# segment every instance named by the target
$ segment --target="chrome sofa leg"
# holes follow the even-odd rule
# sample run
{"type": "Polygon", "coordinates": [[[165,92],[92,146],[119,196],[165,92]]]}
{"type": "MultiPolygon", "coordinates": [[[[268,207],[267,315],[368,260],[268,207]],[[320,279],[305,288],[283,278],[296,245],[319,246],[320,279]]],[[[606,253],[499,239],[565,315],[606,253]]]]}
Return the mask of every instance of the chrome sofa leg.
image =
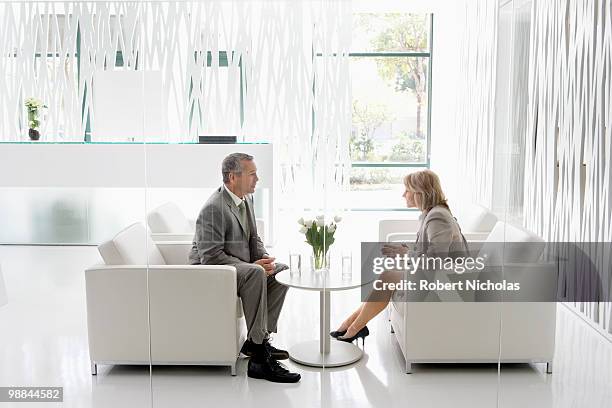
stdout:
{"type": "Polygon", "coordinates": [[[91,362],[91,375],[97,375],[97,364],[95,362],[91,361],[90,364],[91,362]]]}
{"type": "Polygon", "coordinates": [[[236,370],[236,364],[234,361],[234,363],[230,365],[231,373],[232,376],[236,376],[237,375],[236,370]]]}
{"type": "Polygon", "coordinates": [[[405,373],[408,374],[412,374],[412,364],[410,362],[406,361],[405,373]]]}
{"type": "Polygon", "coordinates": [[[546,373],[548,374],[552,374],[553,370],[553,362],[551,361],[546,363],[546,373]]]}

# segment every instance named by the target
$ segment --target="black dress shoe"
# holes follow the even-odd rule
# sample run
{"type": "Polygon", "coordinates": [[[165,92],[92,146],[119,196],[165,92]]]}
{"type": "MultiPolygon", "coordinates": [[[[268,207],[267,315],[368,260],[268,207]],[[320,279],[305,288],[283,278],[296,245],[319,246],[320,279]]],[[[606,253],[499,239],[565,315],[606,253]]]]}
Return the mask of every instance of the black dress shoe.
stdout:
{"type": "Polygon", "coordinates": [[[289,358],[289,353],[285,350],[278,349],[271,345],[269,341],[265,340],[264,344],[266,348],[270,354],[271,358],[275,359],[276,360],[285,360],[289,358]]]}
{"type": "Polygon", "coordinates": [[[369,335],[369,329],[365,326],[357,332],[354,336],[346,338],[344,337],[337,337],[337,340],[347,342],[352,342],[357,339],[360,338],[362,339],[362,343],[364,346],[365,341],[365,337],[369,335]]]}
{"type": "Polygon", "coordinates": [[[345,335],[347,330],[340,331],[338,330],[336,331],[334,331],[330,332],[330,336],[334,338],[339,338],[337,337],[343,336],[345,335]]]}
{"type": "MultiPolygon", "coordinates": [[[[273,359],[278,360],[284,360],[289,358],[289,354],[287,351],[276,348],[271,345],[268,340],[264,340],[264,345],[269,354],[273,359]]],[[[244,343],[241,349],[241,353],[249,357],[253,357],[255,355],[257,346],[255,343],[247,339],[244,343]]]]}
{"type": "Polygon", "coordinates": [[[247,374],[249,378],[264,379],[272,382],[283,383],[295,383],[301,380],[301,375],[297,373],[292,373],[284,368],[274,359],[270,358],[262,360],[256,358],[249,360],[247,374]]]}
{"type": "Polygon", "coordinates": [[[243,344],[241,348],[240,353],[249,357],[252,357],[254,354],[254,344],[251,340],[247,339],[243,344]]]}

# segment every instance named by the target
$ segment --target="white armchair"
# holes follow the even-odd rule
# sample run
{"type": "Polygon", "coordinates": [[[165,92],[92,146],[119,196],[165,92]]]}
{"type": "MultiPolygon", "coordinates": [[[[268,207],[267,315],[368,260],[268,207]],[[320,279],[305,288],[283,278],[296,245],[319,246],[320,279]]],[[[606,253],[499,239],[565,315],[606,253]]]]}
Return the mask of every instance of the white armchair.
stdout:
{"type": "MultiPolygon", "coordinates": [[[[390,317],[392,329],[405,359],[407,373],[411,373],[411,363],[463,362],[547,362],[547,372],[551,373],[555,341],[556,315],[556,303],[534,302],[490,302],[486,303],[466,302],[407,302],[394,296],[390,306],[390,317]]],[[[504,266],[508,268],[515,268],[515,276],[520,276],[523,281],[522,287],[539,273],[554,273],[556,265],[538,262],[544,245],[524,245],[530,249],[515,255],[522,260],[521,264],[512,263],[504,266]]],[[[491,243],[516,242],[534,243],[543,242],[541,238],[526,230],[498,221],[483,246],[480,253],[491,249],[491,243]]],[[[505,253],[504,258],[511,259],[513,255],[505,253]]]]}
{"type": "MultiPolygon", "coordinates": [[[[486,240],[489,233],[492,229],[497,221],[497,217],[487,208],[473,203],[464,213],[457,217],[463,233],[467,241],[482,241],[486,240]]],[[[419,224],[419,220],[407,220],[383,220],[379,221],[379,242],[415,241],[417,231],[419,224]]]]}
{"type": "Polygon", "coordinates": [[[186,265],[191,242],[154,242],[142,224],[133,224],[119,233],[111,240],[100,245],[99,250],[105,264],[90,267],[85,272],[89,345],[92,374],[97,374],[97,364],[148,364],[227,365],[231,367],[231,374],[236,375],[236,362],[240,348],[245,338],[246,330],[241,304],[237,295],[235,267],[229,266],[186,265]],[[150,358],[149,353],[149,332],[150,336],[150,358]]]}
{"type": "MultiPolygon", "coordinates": [[[[195,220],[189,219],[185,216],[182,210],[174,202],[166,202],[166,203],[152,210],[147,217],[147,221],[153,241],[187,241],[192,242],[195,234],[195,220]]],[[[263,220],[258,218],[256,221],[257,230],[261,239],[265,244],[265,224],[263,220]]]]}

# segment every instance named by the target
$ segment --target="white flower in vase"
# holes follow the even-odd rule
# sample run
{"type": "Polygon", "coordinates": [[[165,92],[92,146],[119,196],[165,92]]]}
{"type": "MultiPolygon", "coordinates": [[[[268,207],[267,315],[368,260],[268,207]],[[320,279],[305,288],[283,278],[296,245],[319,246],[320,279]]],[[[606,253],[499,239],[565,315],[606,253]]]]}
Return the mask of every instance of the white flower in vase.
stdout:
{"type": "Polygon", "coordinates": [[[306,243],[312,247],[312,263],[314,271],[319,271],[328,270],[329,266],[329,250],[331,246],[335,241],[334,236],[337,228],[337,224],[333,222],[325,225],[325,215],[317,215],[314,220],[305,220],[300,232],[305,233],[306,243]]]}

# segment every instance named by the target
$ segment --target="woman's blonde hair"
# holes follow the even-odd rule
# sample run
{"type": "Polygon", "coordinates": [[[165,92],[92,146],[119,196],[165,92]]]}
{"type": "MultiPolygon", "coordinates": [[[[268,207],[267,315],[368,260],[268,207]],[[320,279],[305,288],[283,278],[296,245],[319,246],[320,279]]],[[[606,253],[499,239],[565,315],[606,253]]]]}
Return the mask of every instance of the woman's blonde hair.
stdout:
{"type": "Polygon", "coordinates": [[[407,188],[419,194],[419,203],[421,211],[428,211],[438,205],[443,206],[450,210],[445,196],[442,190],[439,178],[433,171],[428,169],[408,174],[404,178],[404,183],[407,188]]]}

